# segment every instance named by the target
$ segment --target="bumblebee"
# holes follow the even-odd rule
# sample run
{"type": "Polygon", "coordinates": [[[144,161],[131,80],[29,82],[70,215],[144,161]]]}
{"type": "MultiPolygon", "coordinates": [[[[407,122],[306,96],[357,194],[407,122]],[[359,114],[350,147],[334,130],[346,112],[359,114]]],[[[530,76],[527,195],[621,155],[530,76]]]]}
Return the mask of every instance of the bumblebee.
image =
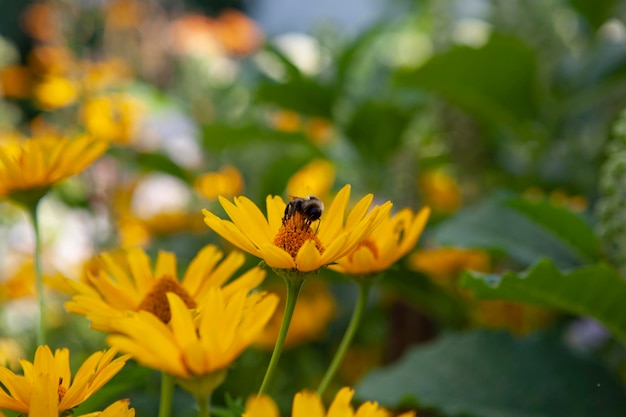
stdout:
{"type": "Polygon", "coordinates": [[[320,219],[324,209],[324,205],[322,201],[315,196],[309,195],[307,198],[292,196],[292,200],[287,205],[284,212],[284,216],[282,219],[283,225],[297,213],[301,216],[304,221],[304,226],[310,226],[312,222],[320,219]]]}

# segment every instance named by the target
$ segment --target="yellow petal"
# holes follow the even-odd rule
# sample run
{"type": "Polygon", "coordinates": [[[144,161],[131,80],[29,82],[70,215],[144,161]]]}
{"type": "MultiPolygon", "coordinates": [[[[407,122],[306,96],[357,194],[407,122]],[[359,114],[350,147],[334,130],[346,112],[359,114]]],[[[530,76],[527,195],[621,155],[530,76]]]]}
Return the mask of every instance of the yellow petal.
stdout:
{"type": "Polygon", "coordinates": [[[260,257],[265,261],[267,265],[273,268],[284,269],[292,269],[296,267],[296,265],[292,257],[286,252],[282,249],[272,244],[267,244],[260,248],[260,257]]]}
{"type": "Polygon", "coordinates": [[[342,229],[346,207],[348,203],[350,195],[350,185],[346,185],[338,192],[330,206],[322,216],[318,232],[318,236],[322,242],[331,242],[342,229]]]}
{"type": "Polygon", "coordinates": [[[156,262],[155,271],[154,275],[157,280],[164,277],[170,277],[174,279],[174,280],[178,280],[177,274],[176,257],[174,253],[163,251],[159,251],[156,262]]]}
{"type": "Polygon", "coordinates": [[[280,196],[268,196],[266,199],[267,216],[271,233],[273,237],[277,234],[282,224],[282,220],[286,206],[286,204],[280,196]]]}
{"type": "Polygon", "coordinates": [[[295,394],[292,410],[292,417],[325,417],[325,411],[321,400],[317,394],[309,391],[303,391],[295,394]]]}
{"type": "Polygon", "coordinates": [[[204,220],[207,225],[220,236],[241,249],[256,256],[261,257],[257,248],[248,237],[243,234],[232,222],[220,219],[219,217],[203,208],[204,220]]]}
{"type": "Polygon", "coordinates": [[[311,240],[307,240],[302,246],[299,250],[296,256],[295,262],[298,270],[303,272],[307,272],[314,271],[318,269],[323,266],[321,262],[321,256],[316,246],[315,241],[311,240]]]}
{"type": "Polygon", "coordinates": [[[263,395],[259,396],[253,396],[249,398],[246,402],[245,412],[243,413],[242,417],[280,417],[278,408],[274,402],[270,397],[263,395]]]}
{"type": "Polygon", "coordinates": [[[354,394],[354,391],[347,387],[343,387],[336,395],[335,398],[329,408],[327,417],[338,417],[353,416],[354,412],[352,406],[350,405],[352,398],[354,394]]]}
{"type": "Polygon", "coordinates": [[[374,197],[371,193],[363,197],[353,208],[350,212],[346,220],[345,229],[348,230],[352,229],[366,214],[369,209],[374,197]]]}

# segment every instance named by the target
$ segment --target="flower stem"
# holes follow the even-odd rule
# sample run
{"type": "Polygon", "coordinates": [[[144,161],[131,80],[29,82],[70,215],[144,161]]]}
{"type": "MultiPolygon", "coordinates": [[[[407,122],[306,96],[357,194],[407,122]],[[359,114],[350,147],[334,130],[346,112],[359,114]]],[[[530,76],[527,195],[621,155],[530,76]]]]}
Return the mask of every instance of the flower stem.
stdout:
{"type": "Polygon", "coordinates": [[[265,393],[274,375],[276,370],[293,314],[298,296],[304,280],[298,280],[284,279],[287,289],[286,301],[283,318],[276,343],[264,378],[258,393],[260,395],[265,393]]]}
{"type": "Polygon", "coordinates": [[[160,399],[159,412],[158,417],[170,417],[172,408],[173,396],[175,386],[174,377],[166,372],[162,372],[161,379],[161,392],[160,399]]]}
{"type": "Polygon", "coordinates": [[[327,389],[339,368],[356,333],[361,321],[367,302],[371,286],[370,282],[359,282],[359,293],[357,302],[354,309],[347,329],[342,339],[338,349],[317,390],[318,395],[322,396],[327,389]]]}
{"type": "Polygon", "coordinates": [[[198,413],[198,417],[210,417],[210,412],[209,408],[210,400],[210,396],[204,395],[197,395],[195,396],[199,411],[198,413]]]}
{"type": "Polygon", "coordinates": [[[28,204],[27,208],[33,225],[35,239],[34,258],[35,278],[39,312],[37,333],[36,334],[36,341],[38,346],[45,345],[46,340],[45,333],[45,325],[44,321],[45,313],[44,287],[41,263],[41,238],[38,215],[38,211],[39,199],[31,204],[28,204]]]}

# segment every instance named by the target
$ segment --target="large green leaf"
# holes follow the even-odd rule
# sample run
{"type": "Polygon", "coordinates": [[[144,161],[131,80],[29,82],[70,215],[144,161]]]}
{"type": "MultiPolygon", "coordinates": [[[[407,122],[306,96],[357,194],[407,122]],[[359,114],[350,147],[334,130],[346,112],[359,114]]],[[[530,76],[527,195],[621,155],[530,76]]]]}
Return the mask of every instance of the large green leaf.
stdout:
{"type": "Polygon", "coordinates": [[[494,33],[483,47],[477,49],[465,46],[457,46],[432,58],[422,66],[416,69],[397,73],[396,81],[399,86],[411,86],[435,92],[457,105],[467,110],[482,120],[503,126],[518,127],[536,117],[539,107],[537,93],[537,59],[534,51],[519,39],[508,35],[494,33]]]}
{"type": "Polygon", "coordinates": [[[570,0],[571,6],[579,12],[587,21],[593,29],[597,29],[603,24],[614,14],[613,11],[617,2],[614,0],[596,0],[592,1],[586,0],[570,0]]]}
{"type": "Polygon", "coordinates": [[[331,119],[336,93],[335,89],[320,83],[314,79],[302,77],[298,77],[292,79],[285,83],[279,83],[267,81],[260,84],[256,93],[256,99],[262,102],[274,104],[284,109],[288,109],[304,115],[321,117],[331,119]]]}
{"type": "Polygon", "coordinates": [[[603,264],[588,265],[563,274],[550,260],[542,260],[526,272],[521,273],[507,272],[500,276],[466,271],[461,281],[461,286],[470,290],[480,299],[500,299],[534,303],[581,315],[591,316],[602,322],[618,338],[626,343],[626,281],[612,268],[603,264]]]}
{"type": "Polygon", "coordinates": [[[395,364],[369,373],[355,388],[359,399],[377,401],[386,406],[410,405],[437,409],[450,416],[467,415],[482,417],[622,417],[626,410],[626,392],[618,380],[591,359],[574,355],[555,336],[538,334],[523,340],[502,332],[475,331],[462,334],[450,334],[428,345],[415,347],[395,364]]]}
{"type": "Polygon", "coordinates": [[[598,248],[597,241],[586,222],[564,208],[551,206],[547,203],[526,202],[516,197],[497,197],[461,211],[438,227],[434,236],[436,241],[445,245],[482,248],[502,251],[515,260],[527,266],[544,257],[550,257],[559,267],[570,268],[597,260],[598,248]]]}

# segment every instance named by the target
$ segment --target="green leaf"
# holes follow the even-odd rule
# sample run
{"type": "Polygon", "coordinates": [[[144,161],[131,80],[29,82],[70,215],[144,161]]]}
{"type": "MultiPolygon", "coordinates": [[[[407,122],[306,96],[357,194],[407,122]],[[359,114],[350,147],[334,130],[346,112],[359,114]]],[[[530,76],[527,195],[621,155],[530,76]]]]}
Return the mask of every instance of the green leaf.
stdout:
{"type": "Polygon", "coordinates": [[[574,355],[557,338],[542,334],[523,339],[501,332],[476,331],[467,333],[446,335],[433,343],[413,348],[395,364],[369,373],[355,388],[358,399],[377,401],[387,407],[410,405],[437,409],[448,415],[469,415],[483,417],[589,417],[593,416],[614,417],[623,416],[626,409],[626,392],[617,379],[591,359],[574,355]]]}
{"type": "Polygon", "coordinates": [[[238,126],[226,124],[211,124],[202,127],[203,145],[206,149],[217,151],[232,147],[237,147],[251,144],[252,143],[265,143],[272,142],[278,145],[290,144],[297,142],[315,150],[315,146],[307,140],[303,134],[298,132],[294,133],[274,130],[255,124],[250,124],[238,126]]]}
{"type": "Polygon", "coordinates": [[[596,260],[600,257],[600,243],[591,227],[582,217],[563,207],[554,205],[545,200],[533,201],[525,198],[513,197],[503,202],[506,206],[510,207],[523,214],[537,224],[557,236],[579,255],[586,260],[592,262],[596,260]]]}
{"type": "Polygon", "coordinates": [[[396,149],[401,142],[402,136],[411,118],[412,112],[401,108],[391,103],[368,101],[359,106],[356,110],[346,128],[346,135],[364,157],[371,160],[381,161],[396,149]]]}
{"type": "Polygon", "coordinates": [[[618,338],[626,343],[626,310],[623,306],[626,302],[626,281],[612,268],[604,264],[594,264],[563,273],[549,260],[542,260],[527,271],[521,273],[507,272],[500,276],[470,272],[465,273],[461,281],[461,286],[472,291],[478,299],[496,299],[535,303],[562,310],[566,312],[593,317],[603,323],[618,338]]]}
{"type": "Polygon", "coordinates": [[[322,117],[328,119],[332,119],[332,111],[336,95],[335,89],[330,87],[310,78],[299,77],[292,79],[285,83],[277,83],[268,81],[260,84],[256,93],[256,99],[259,101],[276,105],[284,109],[292,110],[302,115],[322,117]]]}
{"type": "Polygon", "coordinates": [[[589,24],[593,29],[597,29],[611,17],[617,0],[596,0],[592,1],[586,0],[570,0],[571,5],[589,24]]]}
{"type": "Polygon", "coordinates": [[[398,73],[395,82],[400,86],[410,86],[434,92],[473,114],[481,120],[503,126],[519,127],[523,124],[532,120],[538,115],[539,103],[537,95],[537,60],[535,52],[518,38],[494,32],[487,43],[479,49],[463,46],[457,46],[432,58],[419,68],[398,73]]]}
{"type": "Polygon", "coordinates": [[[436,241],[444,245],[480,248],[501,251],[513,259],[525,265],[529,265],[545,257],[551,258],[560,267],[569,268],[584,264],[594,257],[595,237],[588,243],[583,242],[591,233],[583,221],[564,213],[564,209],[553,208],[542,214],[543,205],[534,208],[531,203],[520,203],[517,198],[505,198],[487,200],[461,211],[438,227],[433,235],[436,241]],[[560,214],[562,218],[556,219],[560,214]]]}

